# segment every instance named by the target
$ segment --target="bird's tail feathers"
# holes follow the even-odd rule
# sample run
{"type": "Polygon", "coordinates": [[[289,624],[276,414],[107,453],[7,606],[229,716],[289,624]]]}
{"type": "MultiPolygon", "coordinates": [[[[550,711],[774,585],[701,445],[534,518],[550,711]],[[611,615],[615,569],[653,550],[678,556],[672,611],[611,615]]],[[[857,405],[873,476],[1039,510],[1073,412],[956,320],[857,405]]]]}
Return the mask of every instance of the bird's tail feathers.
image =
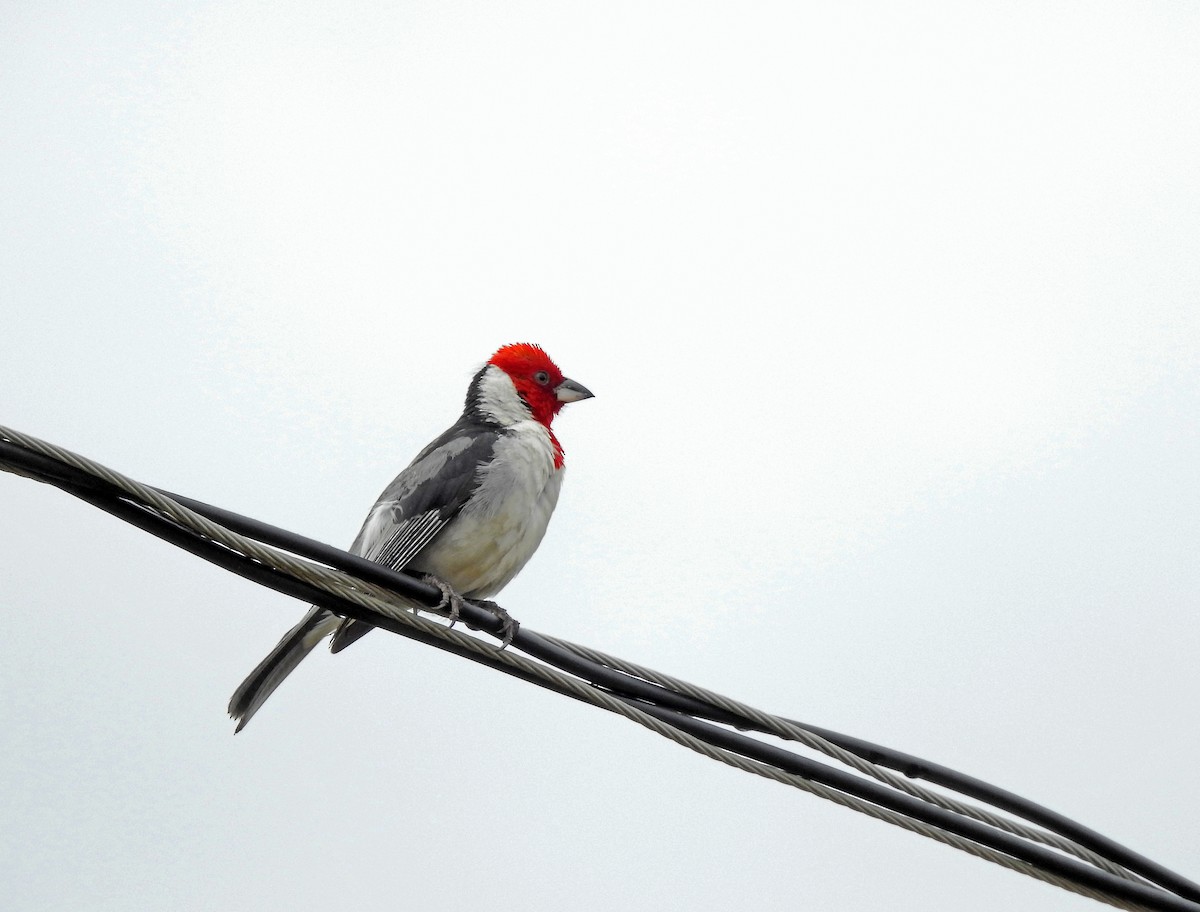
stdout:
{"type": "Polygon", "coordinates": [[[341,619],[325,609],[314,606],[296,626],[291,629],[247,677],[233,694],[228,709],[230,716],[238,722],[235,732],[241,731],[266,700],[318,643],[336,629],[341,619]]]}
{"type": "Polygon", "coordinates": [[[339,652],[375,628],[368,623],[350,618],[342,620],[334,634],[330,646],[331,652],[335,653],[339,652]]]}

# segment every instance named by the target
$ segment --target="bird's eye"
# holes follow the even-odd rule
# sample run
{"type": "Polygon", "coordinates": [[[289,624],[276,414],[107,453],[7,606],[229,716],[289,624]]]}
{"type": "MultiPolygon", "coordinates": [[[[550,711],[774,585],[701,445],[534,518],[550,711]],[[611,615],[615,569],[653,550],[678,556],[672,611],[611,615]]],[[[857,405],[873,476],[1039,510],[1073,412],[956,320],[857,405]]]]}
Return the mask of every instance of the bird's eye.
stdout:
{"type": "Polygon", "coordinates": [[[550,380],[548,372],[544,371],[538,371],[533,374],[533,380],[540,385],[546,386],[550,380]]]}

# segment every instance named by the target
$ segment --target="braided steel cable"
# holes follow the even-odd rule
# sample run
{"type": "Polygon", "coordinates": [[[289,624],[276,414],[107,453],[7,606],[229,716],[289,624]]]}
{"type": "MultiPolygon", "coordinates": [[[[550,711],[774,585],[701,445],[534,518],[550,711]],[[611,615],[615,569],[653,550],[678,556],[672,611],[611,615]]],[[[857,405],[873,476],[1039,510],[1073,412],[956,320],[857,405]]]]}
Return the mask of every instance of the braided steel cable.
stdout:
{"type": "MultiPolygon", "coordinates": [[[[1054,884],[1123,908],[1200,909],[1198,905],[1146,884],[1137,874],[1070,840],[1006,819],[919,787],[796,724],[643,667],[564,641],[519,630],[516,644],[538,641],[717,709],[698,714],[703,718],[750,720],[758,730],[803,743],[904,794],[888,799],[865,788],[867,781],[839,772],[863,786],[839,780],[838,788],[826,784],[832,775],[813,768],[821,766],[779,750],[637,698],[606,690],[603,682],[568,674],[416,615],[412,608],[435,606],[441,596],[437,589],[373,564],[371,576],[386,579],[386,586],[292,556],[237,533],[164,494],[63,449],[0,426],[2,467],[48,482],[236,572],[256,578],[248,567],[236,567],[236,554],[259,570],[259,580],[301,598],[322,602],[335,611],[364,619],[624,716],[684,746],[739,769],[788,784],[1054,884]],[[1031,846],[1016,847],[967,819],[949,829],[930,821],[948,822],[933,811],[948,817],[959,815],[1072,854],[1096,866],[1089,867],[1031,846]],[[798,775],[750,755],[783,754],[783,765],[805,768],[810,775],[798,775]],[[900,797],[930,805],[929,810],[896,811],[900,797]],[[859,798],[862,793],[874,795],[875,801],[859,798]],[[731,748],[715,745],[723,739],[731,748]]],[[[477,608],[466,620],[486,629],[493,618],[477,608]]],[[[245,525],[267,526],[240,518],[245,525]]]]}
{"type": "Polygon", "coordinates": [[[752,720],[763,730],[813,749],[883,783],[936,806],[970,817],[1005,831],[1070,853],[1115,875],[1138,881],[1143,880],[1123,867],[1066,838],[1001,816],[987,810],[932,791],[869,761],[789,721],[685,681],[568,641],[553,638],[552,642],[602,664],[717,706],[729,712],[752,720]]]}

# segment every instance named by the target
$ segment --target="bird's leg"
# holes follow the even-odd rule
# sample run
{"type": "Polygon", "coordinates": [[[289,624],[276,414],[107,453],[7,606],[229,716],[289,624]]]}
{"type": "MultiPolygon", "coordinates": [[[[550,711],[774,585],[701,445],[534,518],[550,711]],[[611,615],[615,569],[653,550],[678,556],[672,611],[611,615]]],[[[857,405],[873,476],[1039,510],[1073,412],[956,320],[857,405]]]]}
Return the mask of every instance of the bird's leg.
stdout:
{"type": "Polygon", "coordinates": [[[472,603],[492,614],[501,622],[501,649],[505,648],[510,645],[520,626],[518,621],[494,601],[478,599],[471,599],[472,603]]]}
{"type": "Polygon", "coordinates": [[[423,575],[423,581],[438,588],[442,594],[442,600],[430,610],[439,611],[445,610],[449,619],[451,628],[458,621],[463,600],[461,596],[447,583],[438,577],[431,574],[423,575]]]}

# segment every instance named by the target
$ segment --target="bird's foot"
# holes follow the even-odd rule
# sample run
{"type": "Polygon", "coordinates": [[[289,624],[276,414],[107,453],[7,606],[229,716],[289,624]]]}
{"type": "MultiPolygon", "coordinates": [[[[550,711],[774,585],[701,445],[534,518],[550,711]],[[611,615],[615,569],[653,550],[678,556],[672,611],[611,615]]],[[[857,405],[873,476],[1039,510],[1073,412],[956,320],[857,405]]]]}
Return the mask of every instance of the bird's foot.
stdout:
{"type": "Polygon", "coordinates": [[[519,622],[515,619],[504,609],[492,600],[471,599],[474,604],[495,616],[501,625],[501,649],[508,647],[519,629],[519,622]]]}
{"type": "Polygon", "coordinates": [[[431,609],[438,612],[445,611],[452,627],[459,621],[463,599],[450,585],[440,578],[431,574],[423,576],[423,581],[439,589],[442,595],[441,601],[431,609]]]}

